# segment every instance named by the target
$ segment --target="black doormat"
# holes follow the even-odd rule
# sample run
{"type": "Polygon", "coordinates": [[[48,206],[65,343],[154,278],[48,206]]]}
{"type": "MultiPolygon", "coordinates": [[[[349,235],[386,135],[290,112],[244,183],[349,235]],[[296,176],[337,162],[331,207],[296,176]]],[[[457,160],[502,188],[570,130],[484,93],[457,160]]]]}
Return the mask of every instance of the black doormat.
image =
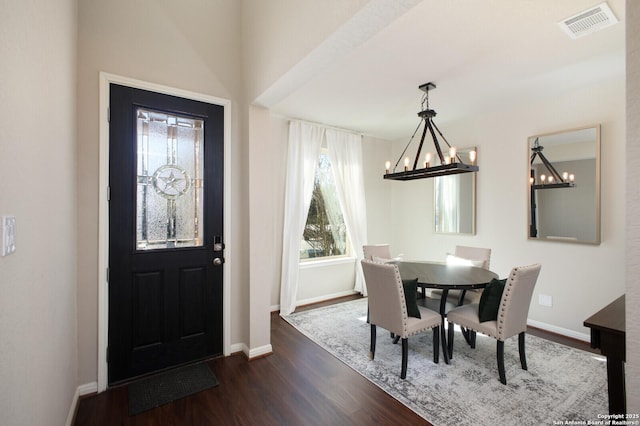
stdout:
{"type": "Polygon", "coordinates": [[[129,414],[132,416],[168,403],[216,386],[219,384],[217,379],[206,363],[199,363],[179,368],[156,375],[130,384],[128,388],[129,404],[129,414]]]}

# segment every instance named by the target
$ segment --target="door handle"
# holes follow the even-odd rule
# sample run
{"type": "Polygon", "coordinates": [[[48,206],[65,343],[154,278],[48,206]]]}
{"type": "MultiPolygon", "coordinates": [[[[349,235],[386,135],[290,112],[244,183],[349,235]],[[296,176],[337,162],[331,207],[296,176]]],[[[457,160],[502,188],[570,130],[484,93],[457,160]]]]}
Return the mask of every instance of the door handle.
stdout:
{"type": "Polygon", "coordinates": [[[223,264],[224,262],[224,258],[221,258],[217,257],[213,259],[213,263],[215,266],[219,266],[223,264]]]}

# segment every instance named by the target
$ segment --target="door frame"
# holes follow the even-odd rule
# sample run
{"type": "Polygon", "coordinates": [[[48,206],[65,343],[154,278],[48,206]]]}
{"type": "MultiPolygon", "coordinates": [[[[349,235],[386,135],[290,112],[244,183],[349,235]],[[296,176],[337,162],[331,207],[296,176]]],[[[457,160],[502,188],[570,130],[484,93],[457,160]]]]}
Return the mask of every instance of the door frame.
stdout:
{"type": "MultiPolygon", "coordinates": [[[[103,72],[100,72],[99,107],[99,162],[98,263],[98,374],[97,392],[107,390],[108,380],[107,348],[108,344],[108,314],[109,306],[107,272],[109,261],[109,213],[108,194],[109,172],[109,124],[108,119],[110,99],[110,84],[116,84],[159,93],[166,94],[222,106],[224,107],[224,164],[223,229],[225,242],[229,250],[232,241],[230,208],[231,204],[231,100],[211,96],[103,72]]],[[[230,297],[232,256],[227,256],[223,268],[223,356],[229,356],[231,351],[230,334],[230,297]]]]}

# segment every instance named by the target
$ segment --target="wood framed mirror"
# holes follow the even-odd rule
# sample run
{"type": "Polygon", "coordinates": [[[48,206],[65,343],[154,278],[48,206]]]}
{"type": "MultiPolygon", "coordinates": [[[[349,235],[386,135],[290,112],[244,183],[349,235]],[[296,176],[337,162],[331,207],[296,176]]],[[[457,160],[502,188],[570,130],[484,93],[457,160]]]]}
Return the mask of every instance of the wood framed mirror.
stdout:
{"type": "Polygon", "coordinates": [[[600,244],[600,124],[590,126],[531,136],[527,141],[529,163],[528,230],[528,239],[573,243],[600,244]]]}

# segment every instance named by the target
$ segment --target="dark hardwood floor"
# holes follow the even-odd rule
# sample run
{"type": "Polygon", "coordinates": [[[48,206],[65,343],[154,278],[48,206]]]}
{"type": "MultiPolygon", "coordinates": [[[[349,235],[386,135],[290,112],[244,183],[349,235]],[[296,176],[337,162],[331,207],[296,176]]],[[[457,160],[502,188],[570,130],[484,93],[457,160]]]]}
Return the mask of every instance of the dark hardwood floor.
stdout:
{"type": "MultiPolygon", "coordinates": [[[[248,361],[242,353],[207,361],[219,380],[219,386],[132,417],[128,413],[128,391],[126,385],[110,389],[100,394],[82,397],[79,402],[74,425],[363,425],[429,425],[423,419],[305,337],[279,317],[277,313],[272,313],[271,320],[273,354],[259,359],[248,361]]],[[[531,328],[528,333],[570,346],[591,351],[589,344],[531,328]]],[[[311,306],[313,307],[353,299],[360,296],[353,296],[311,306]]]]}

